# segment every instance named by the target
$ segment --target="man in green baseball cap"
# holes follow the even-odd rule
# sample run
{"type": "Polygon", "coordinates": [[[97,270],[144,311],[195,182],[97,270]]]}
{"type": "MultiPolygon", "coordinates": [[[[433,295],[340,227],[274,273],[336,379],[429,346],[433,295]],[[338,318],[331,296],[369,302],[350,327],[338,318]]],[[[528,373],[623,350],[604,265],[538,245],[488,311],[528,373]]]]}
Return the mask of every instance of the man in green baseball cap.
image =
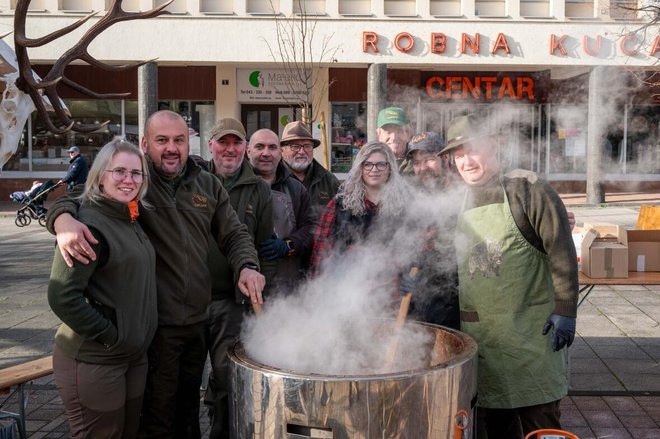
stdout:
{"type": "Polygon", "coordinates": [[[379,112],[377,120],[377,137],[378,141],[385,143],[390,147],[394,155],[398,165],[401,166],[406,157],[407,149],[407,145],[412,136],[412,128],[404,110],[399,107],[387,107],[379,112]]]}
{"type": "Polygon", "coordinates": [[[575,247],[572,242],[569,218],[563,203],[552,187],[531,171],[519,169],[506,172],[499,160],[496,132],[487,118],[471,114],[456,118],[450,123],[447,133],[447,145],[441,152],[450,156],[458,172],[468,187],[463,209],[458,218],[455,244],[458,264],[460,319],[461,330],[472,336],[479,345],[478,375],[479,409],[486,419],[478,428],[485,428],[489,438],[523,438],[532,431],[543,428],[561,429],[559,403],[569,390],[566,363],[567,349],[574,340],[578,293],[578,278],[575,247]]]}

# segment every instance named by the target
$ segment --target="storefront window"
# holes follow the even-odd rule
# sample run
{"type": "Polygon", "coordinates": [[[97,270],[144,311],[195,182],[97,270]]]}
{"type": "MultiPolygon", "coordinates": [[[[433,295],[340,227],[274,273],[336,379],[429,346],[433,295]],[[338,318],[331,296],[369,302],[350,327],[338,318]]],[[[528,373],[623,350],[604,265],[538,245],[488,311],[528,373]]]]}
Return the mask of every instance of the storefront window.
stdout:
{"type": "MultiPolygon", "coordinates": [[[[23,132],[17,151],[3,167],[2,171],[44,172],[65,173],[69,164],[68,148],[75,145],[79,147],[83,156],[91,163],[104,145],[117,137],[122,137],[131,142],[139,145],[138,101],[106,100],[78,100],[66,99],[64,101],[76,125],[108,123],[97,131],[90,133],[82,133],[71,131],[64,134],[54,134],[48,131],[35,111],[31,117],[23,132]]],[[[199,154],[199,141],[200,117],[195,108],[199,105],[213,105],[212,101],[173,101],[159,101],[159,109],[171,109],[181,115],[189,126],[191,137],[191,148],[196,145],[199,154]]]]}
{"type": "Polygon", "coordinates": [[[332,125],[331,140],[332,144],[331,153],[331,172],[338,173],[345,173],[349,171],[352,165],[353,159],[359,150],[366,142],[366,103],[332,103],[332,125]]]}
{"type": "Polygon", "coordinates": [[[606,148],[604,152],[604,159],[609,169],[617,173],[630,174],[654,174],[660,172],[660,146],[659,142],[660,114],[655,106],[640,105],[636,106],[629,106],[622,110],[621,123],[612,126],[607,136],[606,148]]]}
{"type": "MultiPolygon", "coordinates": [[[[65,100],[66,105],[72,115],[76,125],[108,123],[97,131],[90,133],[82,133],[71,131],[64,134],[54,134],[48,131],[35,111],[31,117],[31,136],[29,140],[27,124],[17,152],[5,166],[3,170],[42,172],[66,172],[69,164],[69,156],[66,150],[74,145],[79,147],[83,156],[91,163],[102,146],[116,137],[122,136],[122,100],[65,100]],[[30,147],[32,160],[30,164],[30,147]]],[[[137,126],[137,103],[124,101],[124,118],[126,126],[137,126]]],[[[133,141],[137,141],[137,132],[131,133],[126,132],[126,137],[133,141]]]]}
{"type": "Polygon", "coordinates": [[[586,173],[587,129],[587,111],[585,107],[568,105],[553,106],[551,112],[551,125],[549,143],[548,165],[549,173],[553,174],[558,173],[586,173]]]}

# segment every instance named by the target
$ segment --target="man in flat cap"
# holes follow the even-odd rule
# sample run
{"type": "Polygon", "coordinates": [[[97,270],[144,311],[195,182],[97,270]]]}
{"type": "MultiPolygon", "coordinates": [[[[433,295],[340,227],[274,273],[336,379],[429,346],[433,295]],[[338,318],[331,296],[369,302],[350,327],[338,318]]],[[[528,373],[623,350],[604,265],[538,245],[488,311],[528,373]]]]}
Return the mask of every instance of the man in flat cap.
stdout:
{"type": "Polygon", "coordinates": [[[339,180],[330,172],[314,159],[313,149],[320,145],[320,140],[314,139],[304,124],[300,121],[294,121],[285,126],[280,143],[282,147],[282,157],[288,168],[306,187],[309,197],[311,214],[315,221],[319,218],[322,210],[336,194],[339,186],[339,180]]]}
{"type": "MultiPolygon", "coordinates": [[[[243,319],[250,309],[249,299],[236,286],[237,274],[214,240],[210,238],[208,263],[212,284],[212,300],[208,309],[208,319],[206,329],[206,341],[211,361],[212,371],[204,400],[212,420],[210,438],[229,438],[229,400],[228,372],[229,362],[227,355],[228,348],[235,343],[239,336],[243,319]]],[[[213,158],[207,162],[196,160],[198,164],[213,174],[218,178],[229,195],[229,200],[241,223],[245,224],[256,248],[263,242],[271,238],[273,228],[271,191],[269,185],[255,174],[252,167],[245,158],[247,146],[245,129],[240,121],[229,117],[218,120],[210,132],[208,147],[213,158]]],[[[269,280],[275,269],[275,262],[259,257],[261,273],[269,280]]]]}
{"type": "Polygon", "coordinates": [[[578,278],[575,249],[571,236],[571,228],[565,207],[556,192],[533,172],[519,169],[506,172],[498,157],[498,140],[494,129],[488,129],[488,119],[473,114],[455,118],[449,125],[447,146],[441,152],[449,155],[467,188],[463,211],[458,216],[456,246],[458,265],[461,330],[472,336],[479,345],[478,380],[479,396],[478,407],[485,415],[485,428],[489,438],[518,439],[539,428],[560,428],[559,402],[568,392],[568,379],[566,365],[567,347],[571,345],[575,334],[578,291],[578,278]]]}

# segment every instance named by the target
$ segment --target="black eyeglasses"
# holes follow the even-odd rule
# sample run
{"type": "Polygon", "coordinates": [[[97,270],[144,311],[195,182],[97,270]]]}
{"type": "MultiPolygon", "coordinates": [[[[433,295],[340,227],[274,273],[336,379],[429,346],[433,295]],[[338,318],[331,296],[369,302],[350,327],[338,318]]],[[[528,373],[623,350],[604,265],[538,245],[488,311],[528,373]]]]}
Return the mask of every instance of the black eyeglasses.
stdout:
{"type": "Polygon", "coordinates": [[[134,170],[129,172],[127,169],[119,167],[120,168],[110,169],[106,170],[106,172],[111,172],[112,178],[116,181],[123,181],[126,177],[129,173],[133,182],[138,183],[142,182],[145,174],[141,171],[134,170]]]}
{"type": "Polygon", "coordinates": [[[389,163],[384,161],[373,163],[375,162],[372,162],[366,161],[362,163],[362,167],[364,170],[371,171],[375,166],[378,171],[383,171],[389,168],[389,163]]]}
{"type": "Polygon", "coordinates": [[[290,144],[284,145],[288,147],[294,152],[298,152],[302,149],[307,152],[309,152],[313,150],[314,146],[313,144],[301,144],[292,143],[290,144]]]}

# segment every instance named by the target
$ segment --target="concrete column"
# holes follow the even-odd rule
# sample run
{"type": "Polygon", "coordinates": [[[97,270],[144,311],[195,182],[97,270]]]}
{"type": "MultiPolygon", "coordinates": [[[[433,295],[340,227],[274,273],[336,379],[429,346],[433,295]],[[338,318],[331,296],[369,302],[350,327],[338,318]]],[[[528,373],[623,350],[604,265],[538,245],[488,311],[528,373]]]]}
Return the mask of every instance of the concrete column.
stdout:
{"type": "Polygon", "coordinates": [[[376,133],[378,112],[385,107],[387,95],[387,64],[383,63],[371,64],[368,69],[367,88],[367,137],[368,141],[373,141],[377,140],[376,133]]]}
{"type": "Polygon", "coordinates": [[[154,62],[150,62],[143,65],[138,68],[138,115],[139,133],[140,141],[144,135],[144,126],[148,117],[158,109],[158,65],[154,62]]]}
{"type": "Polygon", "coordinates": [[[599,204],[605,202],[604,182],[602,180],[602,164],[603,148],[607,131],[606,120],[602,115],[602,110],[608,107],[608,95],[612,92],[606,87],[608,70],[605,66],[597,66],[591,71],[589,81],[588,112],[587,141],[587,149],[586,198],[586,202],[590,204],[599,204]]]}
{"type": "Polygon", "coordinates": [[[191,154],[196,153],[206,160],[210,160],[211,156],[207,146],[209,138],[208,137],[211,130],[215,124],[216,118],[215,105],[196,105],[195,109],[199,114],[199,123],[200,127],[199,132],[199,141],[198,152],[193,152],[191,147],[191,154]]]}

